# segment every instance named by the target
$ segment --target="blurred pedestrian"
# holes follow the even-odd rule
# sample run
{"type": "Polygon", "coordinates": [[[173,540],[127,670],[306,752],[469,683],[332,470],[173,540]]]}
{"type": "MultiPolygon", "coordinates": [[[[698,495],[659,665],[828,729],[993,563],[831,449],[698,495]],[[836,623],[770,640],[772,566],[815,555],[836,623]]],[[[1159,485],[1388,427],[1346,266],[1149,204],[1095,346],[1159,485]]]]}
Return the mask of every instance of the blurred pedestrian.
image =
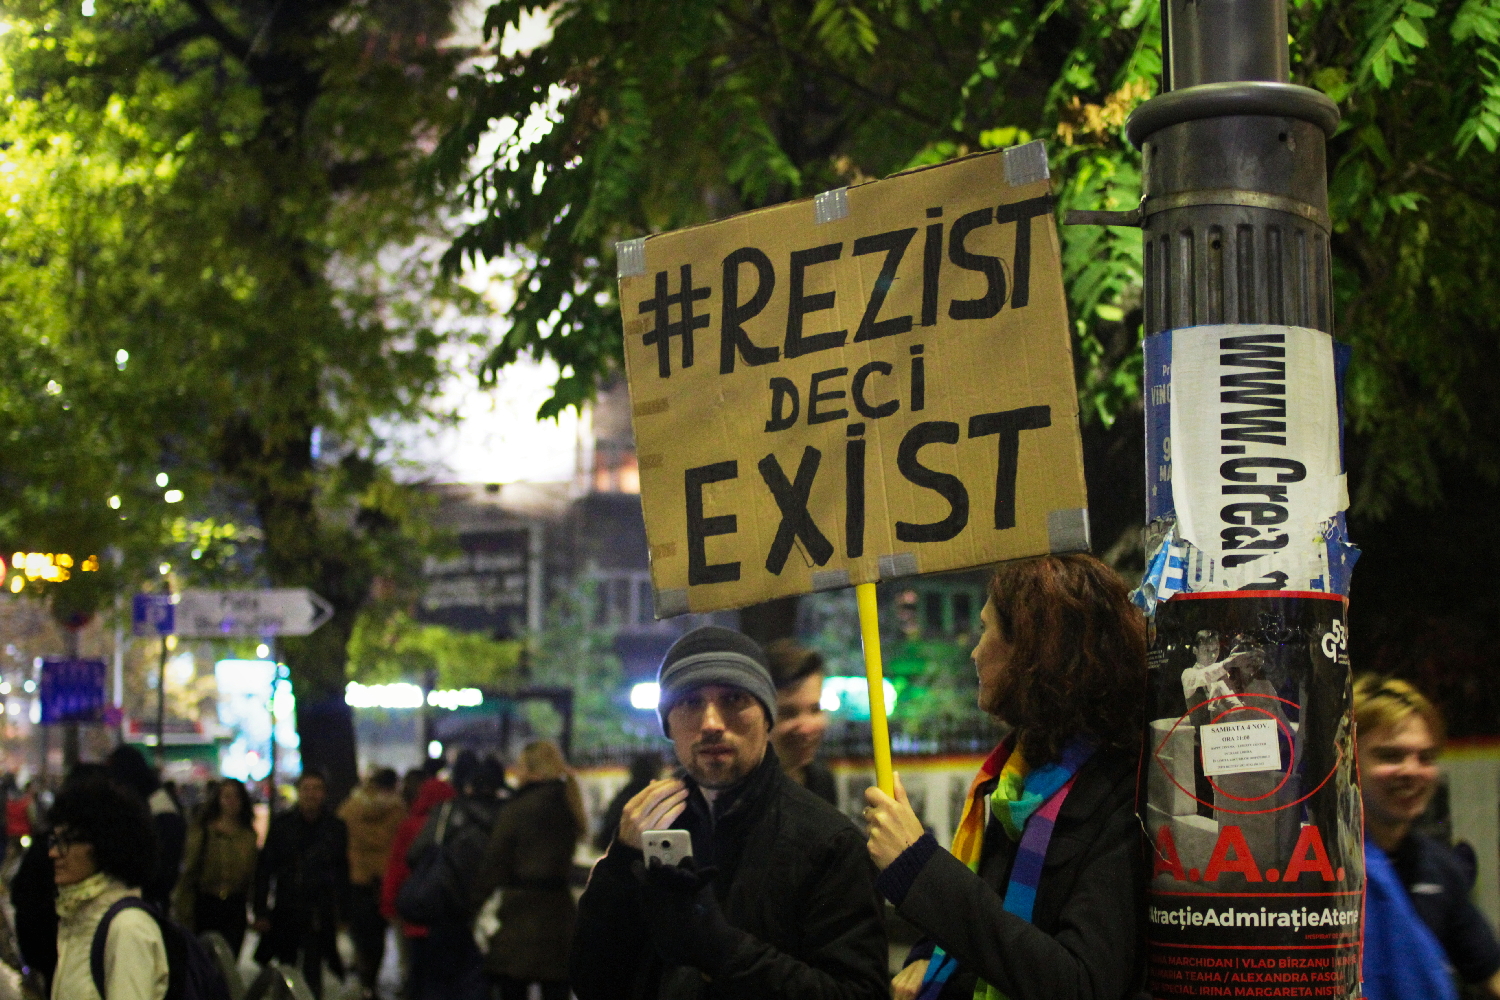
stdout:
{"type": "MultiPolygon", "coordinates": [[[[27,969],[49,988],[57,963],[58,917],[56,907],[56,885],[48,838],[51,829],[46,813],[32,817],[32,841],[25,853],[10,886],[9,896],[14,910],[17,943],[27,969]]],[[[70,770],[64,782],[64,791],[75,782],[108,780],[108,770],[103,764],[81,763],[70,770]]],[[[41,789],[34,780],[30,785],[39,800],[41,789]]]]}
{"type": "Polygon", "coordinates": [[[400,794],[408,811],[414,806],[423,783],[428,777],[425,770],[415,768],[409,770],[402,776],[400,794]]]}
{"type": "Polygon", "coordinates": [[[296,784],[297,804],[273,818],[257,866],[254,894],[255,929],[262,935],[254,959],[262,964],[273,959],[292,966],[301,957],[303,973],[315,997],[322,997],[324,962],[341,979],[345,971],[336,946],[337,926],[348,904],[348,835],[343,822],[327,808],[327,781],[319,770],[305,767],[296,784]],[[269,902],[274,889],[275,906],[269,902]]]}
{"type": "Polygon", "coordinates": [[[915,815],[898,777],[893,798],[874,787],[866,791],[869,854],[881,870],[879,889],[925,936],[891,985],[897,1000],[920,996],[959,1000],[1052,1000],[1133,998],[1143,989],[1142,925],[1146,874],[1135,797],[1146,674],[1144,621],[1116,573],[1089,555],[1077,554],[1004,563],[993,573],[981,619],[984,630],[972,654],[978,675],[980,708],[1014,728],[984,763],[974,780],[950,852],[943,850],[915,815]],[[1039,866],[1017,861],[1023,854],[1045,859],[1039,866]]]}
{"type": "Polygon", "coordinates": [[[458,909],[441,922],[428,924],[423,947],[429,959],[424,972],[429,986],[451,1000],[485,1000],[488,990],[484,974],[484,962],[473,936],[472,923],[479,907],[470,897],[471,879],[479,870],[500,809],[499,791],[503,785],[504,769],[494,758],[480,758],[466,749],[459,754],[451,773],[458,797],[431,813],[407,853],[407,862],[414,870],[429,850],[441,850],[449,867],[464,879],[462,898],[452,901],[458,909]]]}
{"type": "Polygon", "coordinates": [[[661,776],[663,765],[662,754],[650,751],[635,754],[631,759],[628,780],[613,797],[606,808],[593,841],[593,846],[600,852],[606,851],[618,828],[624,805],[653,781],[661,776]]]}
{"type": "Polygon", "coordinates": [[[67,784],[50,811],[51,831],[48,839],[57,890],[57,967],[50,994],[56,1000],[165,1000],[171,971],[161,930],[153,914],[136,907],[120,909],[111,919],[104,938],[103,995],[96,987],[91,962],[94,940],[101,921],[121,899],[140,895],[140,888],[152,878],[156,852],[154,825],[146,805],[128,790],[109,780],[94,778],[67,784]]]}
{"type": "Polygon", "coordinates": [[[143,897],[167,913],[180,869],[186,842],[187,823],[176,801],[162,785],[159,775],[136,746],[121,743],[105,760],[111,777],[138,793],[148,806],[156,833],[159,853],[157,867],[150,884],[143,887],[143,897]]]}
{"type": "Polygon", "coordinates": [[[822,656],[791,639],[778,639],[766,646],[766,656],[777,694],[776,721],[771,733],[771,740],[783,767],[791,778],[833,806],[839,805],[834,774],[817,757],[828,723],[822,704],[822,690],[825,674],[822,656]]]}
{"type": "Polygon", "coordinates": [[[1447,735],[1441,713],[1416,687],[1402,680],[1366,674],[1355,679],[1354,707],[1365,830],[1366,885],[1363,974],[1364,995],[1371,1000],[1456,1000],[1460,993],[1451,973],[1493,996],[1500,996],[1500,946],[1490,925],[1470,899],[1472,880],[1464,861],[1442,842],[1415,832],[1413,826],[1426,810],[1438,785],[1437,759],[1447,735]]]}
{"type": "Polygon", "coordinates": [[[254,884],[257,859],[257,843],[252,802],[244,785],[236,779],[226,778],[214,784],[215,795],[205,803],[198,820],[189,830],[185,854],[184,870],[174,893],[174,918],[198,934],[213,931],[222,935],[235,956],[239,955],[246,932],[249,893],[254,884]]]}
{"type": "Polygon", "coordinates": [[[569,963],[571,984],[579,1000],[716,996],[875,1000],[888,997],[887,949],[882,909],[858,829],[834,808],[788,778],[769,743],[776,695],[762,649],[742,633],[709,625],[683,635],[669,650],[659,670],[659,717],[683,770],[682,776],[654,782],[625,805],[615,840],[593,871],[580,903],[569,963]],[[643,832],[674,827],[689,831],[694,859],[679,866],[643,863],[643,832]]]}
{"type": "Polygon", "coordinates": [[[519,786],[510,802],[499,812],[473,890],[476,907],[500,888],[499,929],[489,940],[484,969],[498,986],[500,1000],[526,1000],[531,982],[539,983],[543,1000],[568,1000],[567,959],[577,910],[569,886],[574,849],[587,827],[580,790],[559,747],[551,741],[535,741],[524,747],[515,770],[519,786]]]}
{"type": "Polygon", "coordinates": [[[424,926],[401,920],[395,908],[396,897],[412,871],[407,860],[408,851],[434,810],[456,796],[453,788],[446,780],[434,776],[423,779],[410,811],[397,827],[381,884],[381,915],[396,925],[407,948],[406,996],[411,1000],[443,1000],[440,980],[432,971],[435,958],[428,947],[428,929],[424,926]]]}
{"type": "Polygon", "coordinates": [[[396,772],[389,767],[376,769],[340,806],[338,814],[347,827],[349,840],[348,856],[350,881],[348,923],[357,958],[357,972],[365,997],[373,996],[384,954],[387,925],[380,912],[381,879],[397,829],[406,813],[406,805],[397,793],[398,779],[396,772]]]}
{"type": "Polygon", "coordinates": [[[7,843],[6,866],[7,872],[17,864],[27,845],[22,843],[24,838],[28,843],[32,835],[31,810],[36,783],[34,779],[24,791],[17,789],[10,792],[5,801],[5,818],[7,843]]]}

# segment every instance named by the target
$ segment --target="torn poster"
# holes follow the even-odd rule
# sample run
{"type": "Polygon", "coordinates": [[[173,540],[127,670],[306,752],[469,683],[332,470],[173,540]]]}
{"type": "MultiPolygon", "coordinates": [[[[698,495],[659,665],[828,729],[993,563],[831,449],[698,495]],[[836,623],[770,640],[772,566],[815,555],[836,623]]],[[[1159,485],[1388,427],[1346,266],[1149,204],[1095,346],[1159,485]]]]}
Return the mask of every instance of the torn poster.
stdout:
{"type": "Polygon", "coordinates": [[[1335,594],[1283,592],[1279,594],[1179,594],[1157,605],[1150,633],[1147,698],[1148,745],[1139,792],[1138,807],[1153,849],[1147,913],[1148,991],[1157,1000],[1219,996],[1347,997],[1357,995],[1363,870],[1361,799],[1355,771],[1346,602],[1335,594]]]}
{"type": "MultiPolygon", "coordinates": [[[[1213,562],[1215,569],[1214,589],[1299,590],[1318,580],[1326,591],[1327,551],[1323,534],[1327,522],[1347,506],[1347,492],[1341,465],[1334,346],[1329,334],[1305,328],[1267,325],[1217,325],[1174,330],[1148,353],[1148,365],[1169,370],[1169,436],[1162,446],[1161,478],[1170,480],[1170,495],[1157,494],[1155,508],[1165,500],[1175,508],[1178,535],[1213,562]]],[[[1148,423],[1161,412],[1148,398],[1148,423]]]]}

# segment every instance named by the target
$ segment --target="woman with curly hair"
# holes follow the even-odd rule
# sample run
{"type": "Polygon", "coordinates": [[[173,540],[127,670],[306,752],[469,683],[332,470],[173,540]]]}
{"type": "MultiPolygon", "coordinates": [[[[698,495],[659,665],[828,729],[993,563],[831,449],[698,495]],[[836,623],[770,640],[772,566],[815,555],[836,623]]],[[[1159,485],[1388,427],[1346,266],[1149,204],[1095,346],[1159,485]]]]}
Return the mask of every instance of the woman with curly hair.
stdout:
{"type": "MultiPolygon", "coordinates": [[[[51,993],[53,1000],[102,1000],[91,970],[92,944],[100,922],[122,899],[140,896],[140,887],[148,883],[155,870],[157,846],[151,815],[144,801],[111,781],[96,778],[65,784],[49,814],[52,830],[49,845],[57,888],[58,960],[51,993]]],[[[110,1000],[164,1000],[168,988],[170,967],[161,931],[152,913],[134,906],[116,911],[108,927],[104,951],[104,995],[110,1000]]]]}
{"type": "Polygon", "coordinates": [[[897,777],[894,799],[874,787],[866,791],[870,855],[881,872],[876,885],[904,917],[927,934],[893,982],[894,997],[953,1000],[1066,1000],[1074,998],[1114,999],[1137,995],[1143,982],[1142,913],[1146,873],[1134,799],[1146,678],[1144,621],[1117,575],[1090,555],[1065,555],[1001,564],[993,574],[981,618],[984,630],[972,654],[978,675],[980,708],[1013,728],[975,777],[949,854],[922,828],[897,777]]]}

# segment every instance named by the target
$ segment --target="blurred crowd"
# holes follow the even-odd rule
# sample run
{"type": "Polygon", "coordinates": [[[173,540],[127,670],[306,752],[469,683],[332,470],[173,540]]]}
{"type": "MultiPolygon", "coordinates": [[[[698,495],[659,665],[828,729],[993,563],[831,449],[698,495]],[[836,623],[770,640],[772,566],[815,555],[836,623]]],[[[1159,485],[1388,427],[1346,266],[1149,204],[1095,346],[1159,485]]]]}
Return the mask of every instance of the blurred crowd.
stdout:
{"type": "MultiPolygon", "coordinates": [[[[328,983],[344,983],[340,996],[375,997],[380,990],[413,1000],[522,998],[535,983],[547,999],[569,997],[569,947],[576,922],[574,849],[585,838],[597,853],[609,850],[626,804],[669,772],[661,753],[641,753],[629,762],[629,778],[590,831],[578,784],[557,744],[541,740],[527,745],[512,764],[467,750],[403,774],[377,767],[340,803],[332,803],[326,775],[305,769],[276,812],[256,799],[263,790],[229,777],[180,786],[162,778],[137,748],[122,744],[104,762],[79,764],[58,782],[1,775],[7,846],[0,875],[11,903],[0,931],[0,961],[21,972],[25,996],[141,1000],[195,995],[180,982],[187,939],[212,942],[227,976],[242,962],[284,970],[320,999],[328,983]]],[[[816,758],[827,722],[820,703],[824,671],[821,656],[784,640],[764,651],[775,687],[777,724],[769,735],[787,777],[835,805],[833,774],[816,758]]]]}
{"type": "Polygon", "coordinates": [[[574,906],[569,882],[575,845],[587,832],[579,786],[557,745],[541,740],[523,748],[509,775],[500,760],[467,751],[402,775],[377,767],[334,809],[326,776],[311,767],[300,774],[290,806],[268,818],[241,781],[229,777],[182,788],[163,782],[138,749],[122,744],[102,763],[77,764],[54,791],[38,780],[21,788],[5,777],[6,852],[3,875],[13,914],[0,936],[0,960],[21,972],[24,995],[85,1000],[195,995],[167,983],[190,961],[170,953],[188,939],[221,942],[228,975],[241,958],[287,970],[320,999],[329,978],[347,984],[342,996],[375,997],[389,938],[399,944],[400,996],[414,998],[523,997],[531,981],[563,981],[574,906]],[[341,931],[352,945],[352,968],[338,946],[341,931]],[[155,909],[134,907],[137,896],[155,909]]]}
{"type": "MultiPolygon", "coordinates": [[[[7,852],[2,870],[12,918],[0,924],[0,963],[22,971],[24,994],[42,1000],[234,1000],[242,962],[274,974],[292,993],[251,995],[369,997],[394,987],[404,1000],[695,1000],[707,996],[837,1000],[1044,1000],[1139,997],[1146,982],[1142,926],[1148,870],[1137,806],[1146,651],[1144,623],[1117,576],[1092,557],[1071,554],[1001,565],[992,577],[974,658],[981,707],[1009,730],[975,773],[948,849],[924,825],[901,783],[865,789],[862,830],[837,808],[834,777],[820,760],[822,659],[791,641],[763,647],[738,631],[707,625],[677,639],[658,669],[658,719],[677,766],[643,753],[593,831],[563,750],[545,739],[527,744],[510,765],[469,751],[403,775],[378,767],[339,803],[322,772],[304,769],[285,808],[271,815],[232,777],[180,789],[164,783],[137,748],[122,744],[102,763],[77,764],[56,789],[4,779],[7,852]],[[585,838],[602,854],[582,885],[574,857],[585,838]],[[916,934],[898,943],[897,919],[916,934]]],[[[1362,995],[1373,1000],[1456,1000],[1465,995],[1500,997],[1500,943],[1472,900],[1476,854],[1425,835],[1419,828],[1437,789],[1444,720],[1422,693],[1400,679],[1362,675],[1352,685],[1365,830],[1362,995]]]]}

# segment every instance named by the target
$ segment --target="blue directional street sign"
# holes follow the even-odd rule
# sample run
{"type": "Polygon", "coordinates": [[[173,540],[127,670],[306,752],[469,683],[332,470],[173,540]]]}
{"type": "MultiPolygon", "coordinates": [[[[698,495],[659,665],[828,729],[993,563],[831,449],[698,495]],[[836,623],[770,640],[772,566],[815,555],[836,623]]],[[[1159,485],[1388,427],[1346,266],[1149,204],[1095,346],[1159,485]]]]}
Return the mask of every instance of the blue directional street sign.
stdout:
{"type": "Polygon", "coordinates": [[[77,722],[101,722],[104,716],[106,664],[101,660],[43,660],[40,689],[41,723],[46,724],[77,722]]]}
{"type": "Polygon", "coordinates": [[[171,594],[150,593],[134,595],[132,607],[133,635],[140,636],[153,634],[168,635],[175,631],[175,609],[171,594]]]}

